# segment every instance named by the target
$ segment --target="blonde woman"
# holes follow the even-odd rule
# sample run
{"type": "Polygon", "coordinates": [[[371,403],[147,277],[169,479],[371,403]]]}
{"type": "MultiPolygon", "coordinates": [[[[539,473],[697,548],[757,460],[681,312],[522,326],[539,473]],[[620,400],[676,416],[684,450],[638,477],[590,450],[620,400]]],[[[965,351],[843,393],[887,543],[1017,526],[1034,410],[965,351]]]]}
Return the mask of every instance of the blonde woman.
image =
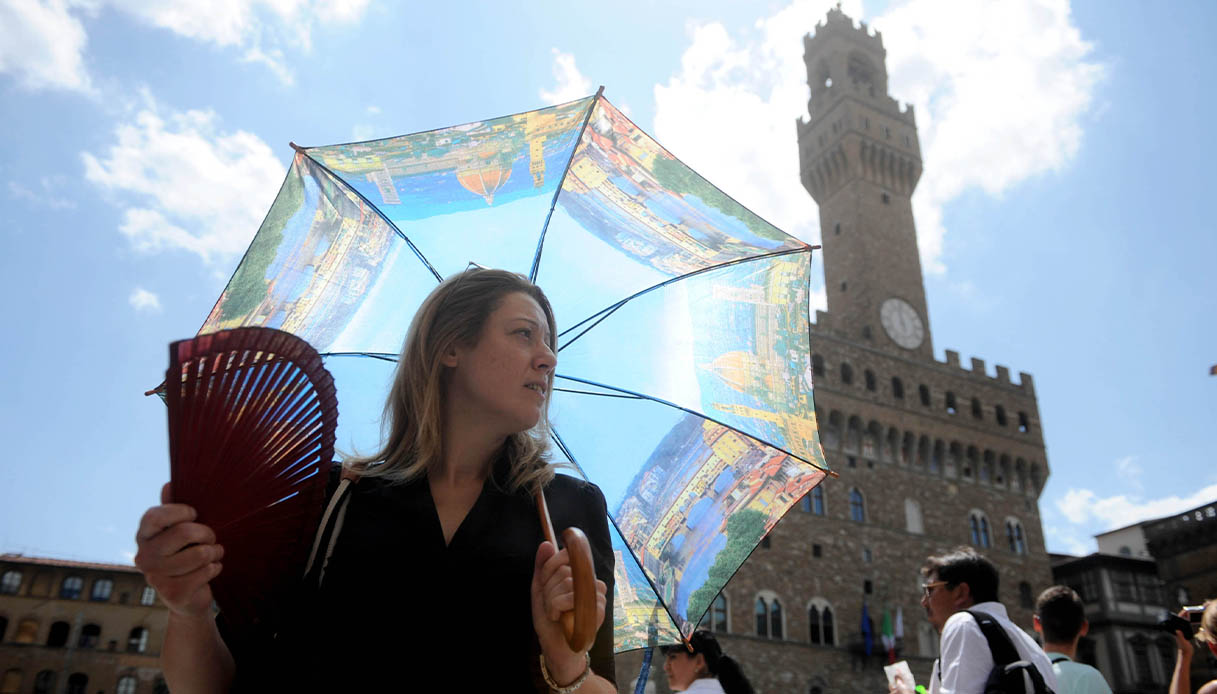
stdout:
{"type": "Polygon", "coordinates": [[[189,506],[166,504],[149,509],[140,522],[136,563],[169,607],[169,623],[162,652],[162,667],[173,692],[408,690],[423,683],[449,691],[614,692],[611,611],[613,561],[603,496],[596,486],[555,473],[547,459],[548,405],[556,359],[556,328],[550,304],[540,289],[518,274],[472,268],[441,283],[423,303],[410,325],[385,410],[386,441],[376,455],[346,463],[358,476],[320,586],[303,585],[293,610],[258,629],[235,633],[211,615],[209,581],[222,570],[223,549],[189,506]],[[531,492],[544,487],[556,529],[577,525],[589,536],[595,562],[599,630],[589,653],[572,652],[563,636],[559,614],[574,607],[569,558],[542,538],[531,492]]]}
{"type": "MultiPolygon", "coordinates": [[[[1176,664],[1168,694],[1188,694],[1192,692],[1190,681],[1190,670],[1195,648],[1190,641],[1183,636],[1182,632],[1175,631],[1178,649],[1176,664]]],[[[1210,599],[1205,604],[1201,619],[1200,626],[1195,635],[1195,640],[1205,644],[1214,656],[1217,656],[1217,599],[1210,599]]],[[[1196,694],[1217,694],[1217,680],[1212,680],[1199,687],[1196,694]]],[[[1183,611],[1178,615],[1186,619],[1187,612],[1183,611]]]]}

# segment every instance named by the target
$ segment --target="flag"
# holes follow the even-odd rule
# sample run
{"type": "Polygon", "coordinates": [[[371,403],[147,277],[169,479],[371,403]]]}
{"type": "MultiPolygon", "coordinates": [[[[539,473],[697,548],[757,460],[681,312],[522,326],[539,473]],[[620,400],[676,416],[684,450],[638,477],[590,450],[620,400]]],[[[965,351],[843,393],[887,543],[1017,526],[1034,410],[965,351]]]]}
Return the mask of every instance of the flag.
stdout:
{"type": "Polygon", "coordinates": [[[863,637],[865,654],[869,656],[872,652],[873,644],[873,626],[868,614],[867,606],[864,600],[862,607],[861,618],[861,629],[863,637]]]}
{"type": "Polygon", "coordinates": [[[902,607],[898,606],[896,612],[894,631],[894,639],[902,639],[904,636],[904,628],[902,607]]]}
{"type": "Polygon", "coordinates": [[[881,641],[887,651],[889,664],[893,664],[896,658],[895,645],[895,640],[892,617],[890,609],[885,609],[883,615],[881,625],[881,641]]]}

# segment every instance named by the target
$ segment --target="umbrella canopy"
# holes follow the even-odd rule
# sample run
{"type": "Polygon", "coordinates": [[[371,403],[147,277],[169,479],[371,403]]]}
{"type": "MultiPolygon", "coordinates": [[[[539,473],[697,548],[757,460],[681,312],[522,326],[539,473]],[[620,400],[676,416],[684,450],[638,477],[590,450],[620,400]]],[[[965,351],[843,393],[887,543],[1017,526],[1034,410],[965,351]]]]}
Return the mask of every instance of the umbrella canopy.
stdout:
{"type": "Polygon", "coordinates": [[[731,575],[790,506],[822,480],[828,469],[820,450],[812,397],[808,305],[811,247],[764,221],[691,171],[599,95],[530,112],[388,139],[300,149],[271,209],[201,332],[248,325],[272,326],[305,338],[326,357],[342,402],[337,448],[365,453],[378,448],[380,415],[398,350],[417,306],[439,280],[474,263],[526,273],[548,293],[561,331],[551,418],[559,451],[606,493],[617,552],[615,631],[617,651],[677,641],[689,634],[731,575]]]}

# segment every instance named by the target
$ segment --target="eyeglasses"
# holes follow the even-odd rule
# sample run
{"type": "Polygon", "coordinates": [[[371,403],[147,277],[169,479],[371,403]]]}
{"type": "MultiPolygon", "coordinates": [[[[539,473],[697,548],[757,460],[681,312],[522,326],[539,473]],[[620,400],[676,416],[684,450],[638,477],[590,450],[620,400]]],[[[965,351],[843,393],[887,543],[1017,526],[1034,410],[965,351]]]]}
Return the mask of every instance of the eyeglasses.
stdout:
{"type": "Polygon", "coordinates": [[[922,587],[925,598],[930,598],[934,589],[938,587],[948,585],[948,581],[937,581],[931,583],[923,584],[922,587]]]}
{"type": "Polygon", "coordinates": [[[460,287],[462,282],[470,275],[472,270],[486,270],[487,268],[471,260],[462,272],[457,275],[455,280],[448,291],[439,304],[434,315],[441,315],[450,297],[454,295],[460,287]]]}

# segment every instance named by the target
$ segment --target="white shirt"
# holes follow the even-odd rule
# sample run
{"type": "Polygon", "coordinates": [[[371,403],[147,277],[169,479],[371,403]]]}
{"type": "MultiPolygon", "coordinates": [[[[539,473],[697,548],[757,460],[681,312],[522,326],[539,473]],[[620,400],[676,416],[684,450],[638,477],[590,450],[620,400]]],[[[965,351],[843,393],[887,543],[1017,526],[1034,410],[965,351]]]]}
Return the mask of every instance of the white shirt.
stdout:
{"type": "Polygon", "coordinates": [[[724,691],[716,677],[706,677],[695,679],[688,688],[684,690],[684,694],[724,694],[724,691]]]}
{"type": "MultiPolygon", "coordinates": [[[[961,611],[952,615],[944,626],[941,637],[940,659],[934,663],[929,690],[930,694],[980,694],[995,664],[988,642],[975,619],[968,612],[961,611]]],[[[999,602],[986,602],[973,605],[970,609],[991,615],[1010,637],[1020,658],[1033,664],[1039,672],[1050,689],[1057,690],[1057,681],[1050,661],[1039,645],[1027,634],[1008,619],[1006,608],[999,602]]]]}

